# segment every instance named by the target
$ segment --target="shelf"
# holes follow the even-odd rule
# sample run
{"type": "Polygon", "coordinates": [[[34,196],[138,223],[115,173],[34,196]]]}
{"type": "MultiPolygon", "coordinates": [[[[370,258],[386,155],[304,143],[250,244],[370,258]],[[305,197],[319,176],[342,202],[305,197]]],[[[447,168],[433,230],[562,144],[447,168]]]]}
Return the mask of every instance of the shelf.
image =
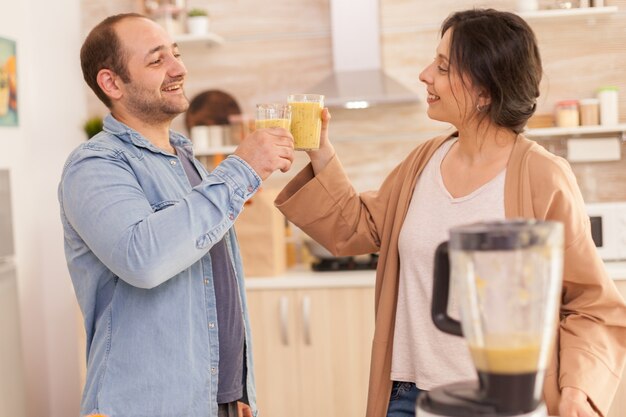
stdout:
{"type": "Polygon", "coordinates": [[[525,135],[530,138],[531,137],[567,136],[584,135],[600,133],[620,133],[623,138],[626,131],[626,124],[619,124],[612,126],[590,126],[568,127],[567,128],[559,127],[541,128],[529,129],[525,131],[525,135]]]}
{"type": "Polygon", "coordinates": [[[225,155],[232,154],[236,150],[237,146],[223,146],[221,147],[210,148],[204,149],[194,150],[194,156],[204,156],[225,155]]]}
{"type": "Polygon", "coordinates": [[[205,44],[208,46],[214,46],[223,44],[224,40],[220,35],[210,32],[202,35],[188,34],[182,34],[174,36],[174,41],[180,45],[189,44],[205,44]]]}
{"type": "Polygon", "coordinates": [[[616,13],[618,10],[618,6],[608,6],[604,7],[589,7],[565,9],[550,9],[527,12],[519,12],[518,14],[525,19],[537,19],[561,17],[591,17],[616,13]]]}

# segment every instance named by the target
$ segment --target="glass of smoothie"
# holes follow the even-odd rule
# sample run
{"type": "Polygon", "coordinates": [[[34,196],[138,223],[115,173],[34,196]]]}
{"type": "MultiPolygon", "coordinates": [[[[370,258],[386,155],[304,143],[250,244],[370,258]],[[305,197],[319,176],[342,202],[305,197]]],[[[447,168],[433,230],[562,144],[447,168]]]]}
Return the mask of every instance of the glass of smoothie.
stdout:
{"type": "Polygon", "coordinates": [[[263,104],[257,104],[256,109],[255,128],[258,129],[265,128],[280,127],[288,130],[290,129],[291,115],[291,109],[288,104],[280,103],[265,103],[263,104]]]}
{"type": "Polygon", "coordinates": [[[292,114],[291,123],[291,130],[294,140],[294,150],[314,150],[319,149],[319,145],[321,130],[321,113],[324,106],[324,96],[316,94],[294,94],[288,96],[288,102],[291,107],[292,114]]]}

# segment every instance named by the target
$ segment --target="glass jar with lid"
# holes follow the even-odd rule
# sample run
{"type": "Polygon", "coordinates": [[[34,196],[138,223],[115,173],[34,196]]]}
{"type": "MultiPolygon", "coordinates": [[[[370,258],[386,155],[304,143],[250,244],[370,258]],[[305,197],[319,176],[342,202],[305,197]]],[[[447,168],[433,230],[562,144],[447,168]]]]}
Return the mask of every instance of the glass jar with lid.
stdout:
{"type": "Polygon", "coordinates": [[[556,123],[557,127],[574,127],[579,126],[579,115],[578,100],[563,100],[557,102],[555,106],[555,115],[556,123]]]}

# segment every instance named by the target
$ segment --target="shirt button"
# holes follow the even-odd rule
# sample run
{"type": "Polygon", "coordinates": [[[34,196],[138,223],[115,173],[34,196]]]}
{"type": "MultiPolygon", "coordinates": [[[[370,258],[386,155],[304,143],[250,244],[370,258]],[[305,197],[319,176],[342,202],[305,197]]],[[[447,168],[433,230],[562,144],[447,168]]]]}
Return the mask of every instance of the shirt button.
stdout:
{"type": "Polygon", "coordinates": [[[215,375],[217,372],[217,368],[215,367],[211,367],[210,372],[211,370],[211,374],[215,375]]]}
{"type": "Polygon", "coordinates": [[[211,329],[215,328],[215,324],[214,322],[210,322],[208,325],[209,328],[211,329]]]}
{"type": "Polygon", "coordinates": [[[229,218],[231,221],[234,220],[234,216],[231,212],[231,214],[229,214],[229,218]]]}
{"type": "Polygon", "coordinates": [[[251,192],[255,189],[251,186],[248,186],[247,189],[248,192],[251,192]]]}
{"type": "Polygon", "coordinates": [[[170,164],[173,166],[175,166],[177,163],[178,162],[174,160],[170,160],[170,164]]]}
{"type": "Polygon", "coordinates": [[[204,284],[207,285],[208,285],[209,281],[206,277],[204,280],[204,284]]]}

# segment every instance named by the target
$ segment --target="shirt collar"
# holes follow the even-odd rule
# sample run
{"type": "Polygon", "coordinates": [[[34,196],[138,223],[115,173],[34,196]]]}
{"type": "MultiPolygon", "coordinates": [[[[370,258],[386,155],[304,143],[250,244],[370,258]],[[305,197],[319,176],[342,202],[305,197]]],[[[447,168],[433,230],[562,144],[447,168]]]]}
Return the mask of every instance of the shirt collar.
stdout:
{"type": "MultiPolygon", "coordinates": [[[[103,130],[118,137],[123,141],[134,144],[135,146],[142,147],[152,150],[154,152],[163,152],[155,146],[151,142],[138,132],[116,119],[110,113],[103,119],[103,130]]],[[[191,141],[181,134],[172,130],[169,131],[170,142],[173,146],[185,149],[191,152],[191,141]]]]}

